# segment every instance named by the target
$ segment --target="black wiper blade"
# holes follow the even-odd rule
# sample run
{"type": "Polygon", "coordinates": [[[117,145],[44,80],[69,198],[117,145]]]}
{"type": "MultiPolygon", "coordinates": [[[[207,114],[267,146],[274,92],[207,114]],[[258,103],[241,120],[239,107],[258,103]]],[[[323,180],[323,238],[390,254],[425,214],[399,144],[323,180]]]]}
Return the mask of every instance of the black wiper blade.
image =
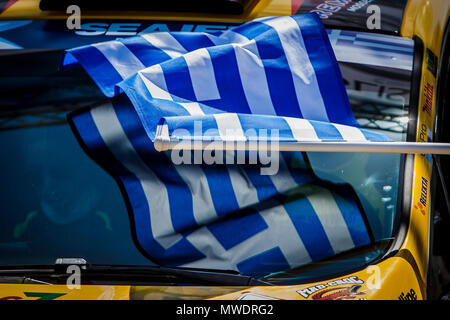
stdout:
{"type": "Polygon", "coordinates": [[[72,265],[79,265],[81,274],[80,273],[82,283],[112,282],[129,283],[155,283],[164,284],[168,283],[176,285],[181,284],[215,285],[226,286],[267,286],[272,284],[234,271],[228,271],[174,267],[154,266],[133,266],[101,265],[82,263],[78,263],[72,259],[57,259],[60,261],[53,265],[27,266],[17,266],[4,268],[0,268],[0,282],[7,277],[25,277],[51,279],[63,283],[65,278],[72,274],[67,273],[67,268],[72,265]]]}
{"type": "Polygon", "coordinates": [[[116,273],[141,276],[162,275],[170,276],[181,279],[191,281],[195,283],[215,285],[236,286],[263,286],[271,285],[270,283],[245,275],[232,271],[226,271],[184,268],[173,267],[155,266],[116,266],[93,265],[87,265],[85,272],[94,273],[116,273]]]}

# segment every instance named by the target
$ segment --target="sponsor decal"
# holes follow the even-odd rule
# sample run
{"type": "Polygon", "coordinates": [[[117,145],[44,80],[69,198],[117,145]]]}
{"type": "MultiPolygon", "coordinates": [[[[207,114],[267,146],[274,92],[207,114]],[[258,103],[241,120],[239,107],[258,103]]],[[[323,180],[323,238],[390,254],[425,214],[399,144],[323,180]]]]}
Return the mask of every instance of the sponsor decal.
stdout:
{"type": "Polygon", "coordinates": [[[411,290],[405,294],[403,291],[398,298],[400,300],[406,301],[409,300],[417,300],[417,296],[414,290],[413,289],[409,289],[411,290]]]}
{"type": "MultiPolygon", "coordinates": [[[[422,123],[421,128],[419,135],[419,141],[422,142],[432,142],[433,136],[431,130],[427,128],[427,127],[424,123],[423,125],[422,123]]],[[[428,153],[427,155],[424,155],[429,163],[431,163],[431,157],[428,153]]]]}
{"type": "MultiPolygon", "coordinates": [[[[50,293],[32,292],[24,292],[24,296],[31,298],[38,298],[35,300],[53,300],[65,295],[67,294],[65,293],[50,293]]],[[[25,298],[18,296],[6,296],[4,297],[0,297],[0,300],[21,300],[25,298]]]]}
{"type": "Polygon", "coordinates": [[[314,300],[343,300],[352,299],[352,300],[356,298],[356,296],[365,294],[362,292],[358,292],[358,291],[361,287],[361,285],[354,285],[350,287],[338,287],[326,289],[313,295],[312,298],[314,300]]]}
{"type": "Polygon", "coordinates": [[[420,210],[423,215],[427,214],[425,210],[427,206],[428,186],[428,180],[423,177],[422,176],[422,181],[421,194],[420,198],[416,205],[414,205],[414,207],[416,210],[420,210]]]}
{"type": "Polygon", "coordinates": [[[365,7],[369,4],[375,0],[360,0],[353,4],[353,0],[326,0],[328,1],[323,1],[314,8],[309,12],[315,12],[319,15],[321,19],[327,19],[342,9],[348,7],[346,6],[352,5],[346,9],[350,12],[355,12],[365,7]]]}
{"type": "Polygon", "coordinates": [[[426,59],[427,69],[432,73],[435,78],[437,74],[437,70],[438,60],[436,56],[431,50],[427,48],[426,51],[426,59]]]}
{"type": "Polygon", "coordinates": [[[424,92],[425,102],[422,109],[423,111],[427,112],[427,113],[430,117],[432,113],[433,102],[434,90],[434,86],[428,82],[427,82],[424,88],[424,92]]]}
{"type": "Polygon", "coordinates": [[[351,0],[353,1],[345,0],[334,1],[330,0],[293,0],[292,5],[292,14],[298,8],[296,12],[297,14],[309,12],[316,12],[322,18],[325,25],[331,28],[344,29],[355,28],[359,30],[366,30],[380,27],[382,31],[399,35],[404,12],[408,0],[351,0]],[[373,20],[376,16],[380,20],[373,20]],[[374,8],[377,10],[375,15],[374,8]]]}
{"type": "Polygon", "coordinates": [[[101,35],[118,37],[131,36],[156,32],[169,32],[173,31],[190,32],[205,32],[207,33],[223,31],[227,30],[232,25],[212,24],[187,24],[175,25],[163,23],[152,23],[148,24],[136,22],[130,23],[119,22],[115,23],[93,22],[90,22],[81,24],[80,29],[76,30],[75,34],[82,36],[97,36],[101,35]]]}
{"type": "Polygon", "coordinates": [[[24,298],[17,296],[6,296],[4,297],[0,297],[0,300],[20,300],[24,298]]]}
{"type": "Polygon", "coordinates": [[[347,9],[347,11],[354,12],[355,12],[365,7],[369,4],[375,0],[360,0],[347,9]]]}
{"type": "Polygon", "coordinates": [[[336,300],[353,299],[357,299],[360,295],[364,295],[365,293],[359,291],[364,281],[355,276],[344,278],[313,286],[303,289],[296,291],[305,298],[309,298],[310,297],[314,300],[336,300]]]}
{"type": "Polygon", "coordinates": [[[0,21],[0,49],[46,48],[51,49],[60,49],[71,48],[88,44],[128,37],[147,33],[163,31],[204,32],[211,33],[224,31],[233,26],[239,25],[241,23],[229,22],[205,22],[207,23],[184,21],[156,21],[148,20],[144,21],[116,20],[87,20],[83,19],[80,24],[80,28],[68,29],[66,20],[54,20],[0,21]],[[29,37],[30,32],[35,36],[29,37]]]}
{"type": "Polygon", "coordinates": [[[324,1],[316,6],[314,10],[313,8],[310,12],[316,12],[322,20],[323,19],[327,19],[335,13],[338,12],[348,4],[352,2],[352,0],[327,0],[329,1],[324,1]]]}

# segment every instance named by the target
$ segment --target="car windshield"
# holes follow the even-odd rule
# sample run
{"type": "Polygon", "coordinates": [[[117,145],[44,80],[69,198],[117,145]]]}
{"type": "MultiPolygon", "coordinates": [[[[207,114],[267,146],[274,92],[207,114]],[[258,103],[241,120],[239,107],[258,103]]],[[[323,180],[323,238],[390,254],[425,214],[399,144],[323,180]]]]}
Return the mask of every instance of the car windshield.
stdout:
{"type": "MultiPolygon", "coordinates": [[[[0,84],[0,147],[2,151],[0,175],[1,200],[0,207],[0,265],[51,265],[59,258],[83,258],[91,264],[143,266],[154,264],[141,253],[134,244],[126,203],[115,180],[87,156],[79,144],[66,120],[67,113],[104,99],[94,83],[80,70],[58,72],[44,69],[57,63],[60,52],[42,51],[23,53],[17,52],[1,53],[0,58],[1,73],[0,84]]],[[[340,66],[353,112],[361,127],[383,133],[394,141],[405,141],[409,118],[409,103],[413,62],[413,41],[398,37],[328,29],[331,42],[340,66]]],[[[400,186],[404,156],[398,154],[334,153],[308,153],[308,157],[315,174],[321,179],[334,183],[347,183],[352,187],[362,208],[365,220],[373,236],[374,244],[293,270],[276,274],[262,275],[266,280],[274,282],[293,281],[320,276],[364,265],[382,254],[393,235],[395,217],[399,211],[398,204],[401,193],[400,186]]]]}

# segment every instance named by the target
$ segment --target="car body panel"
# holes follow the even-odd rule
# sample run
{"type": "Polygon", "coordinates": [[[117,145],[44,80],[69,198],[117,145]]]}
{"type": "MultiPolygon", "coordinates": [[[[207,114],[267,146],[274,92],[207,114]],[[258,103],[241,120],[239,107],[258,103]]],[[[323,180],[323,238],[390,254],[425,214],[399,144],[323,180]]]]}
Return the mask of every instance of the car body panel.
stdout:
{"type": "Polygon", "coordinates": [[[70,288],[65,285],[51,285],[29,284],[14,285],[8,284],[0,284],[0,300],[83,300],[128,300],[130,296],[130,286],[108,286],[84,285],[79,289],[75,288],[70,288]]]}
{"type": "MultiPolygon", "coordinates": [[[[424,48],[421,75],[416,134],[416,142],[423,142],[432,141],[432,135],[434,131],[435,108],[437,81],[437,73],[443,37],[450,12],[450,3],[444,0],[432,1],[425,1],[413,0],[408,3],[402,28],[402,35],[411,38],[418,37],[423,43],[424,48]]],[[[408,232],[401,249],[409,250],[418,262],[418,268],[423,282],[425,283],[427,276],[430,245],[430,221],[431,217],[430,206],[430,194],[431,166],[430,157],[426,155],[415,155],[412,195],[411,213],[408,232]]]]}
{"type": "Polygon", "coordinates": [[[354,273],[331,279],[299,285],[278,286],[240,287],[207,287],[185,286],[127,286],[85,285],[71,288],[66,285],[55,285],[25,284],[18,285],[6,284],[0,284],[0,300],[36,300],[40,299],[77,300],[105,300],[112,299],[117,300],[152,299],[202,299],[225,300],[265,299],[298,300],[349,300],[398,299],[409,292],[414,299],[422,299],[424,295],[421,284],[417,280],[417,264],[412,260],[410,254],[403,251],[398,256],[390,258],[373,267],[354,273]]]}

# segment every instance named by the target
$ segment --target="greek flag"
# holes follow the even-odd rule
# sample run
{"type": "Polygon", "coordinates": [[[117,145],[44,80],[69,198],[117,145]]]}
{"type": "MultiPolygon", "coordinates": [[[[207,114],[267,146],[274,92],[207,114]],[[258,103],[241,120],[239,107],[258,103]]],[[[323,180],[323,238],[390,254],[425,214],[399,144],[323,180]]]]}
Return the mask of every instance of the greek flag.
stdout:
{"type": "MultiPolygon", "coordinates": [[[[385,136],[359,128],[351,110],[337,62],[322,23],[314,13],[288,17],[272,17],[255,20],[218,34],[172,32],[151,33],[67,50],[62,60],[63,68],[82,66],[111,101],[106,104],[72,114],[69,120],[80,142],[88,154],[119,182],[127,203],[136,243],[147,257],[162,265],[229,270],[236,270],[247,275],[260,276],[301,266],[373,242],[371,231],[355,193],[349,185],[336,185],[319,179],[314,173],[304,153],[280,153],[277,174],[261,175],[261,163],[214,162],[209,164],[199,160],[195,151],[183,151],[193,159],[193,163],[174,163],[170,151],[157,152],[154,142],[157,137],[178,135],[179,139],[199,137],[196,126],[200,125],[200,136],[225,140],[229,139],[228,130],[233,130],[233,139],[260,141],[262,130],[277,130],[279,139],[332,141],[349,140],[386,141],[385,136]]],[[[243,157],[248,160],[252,155],[247,151],[243,157]]]]}

